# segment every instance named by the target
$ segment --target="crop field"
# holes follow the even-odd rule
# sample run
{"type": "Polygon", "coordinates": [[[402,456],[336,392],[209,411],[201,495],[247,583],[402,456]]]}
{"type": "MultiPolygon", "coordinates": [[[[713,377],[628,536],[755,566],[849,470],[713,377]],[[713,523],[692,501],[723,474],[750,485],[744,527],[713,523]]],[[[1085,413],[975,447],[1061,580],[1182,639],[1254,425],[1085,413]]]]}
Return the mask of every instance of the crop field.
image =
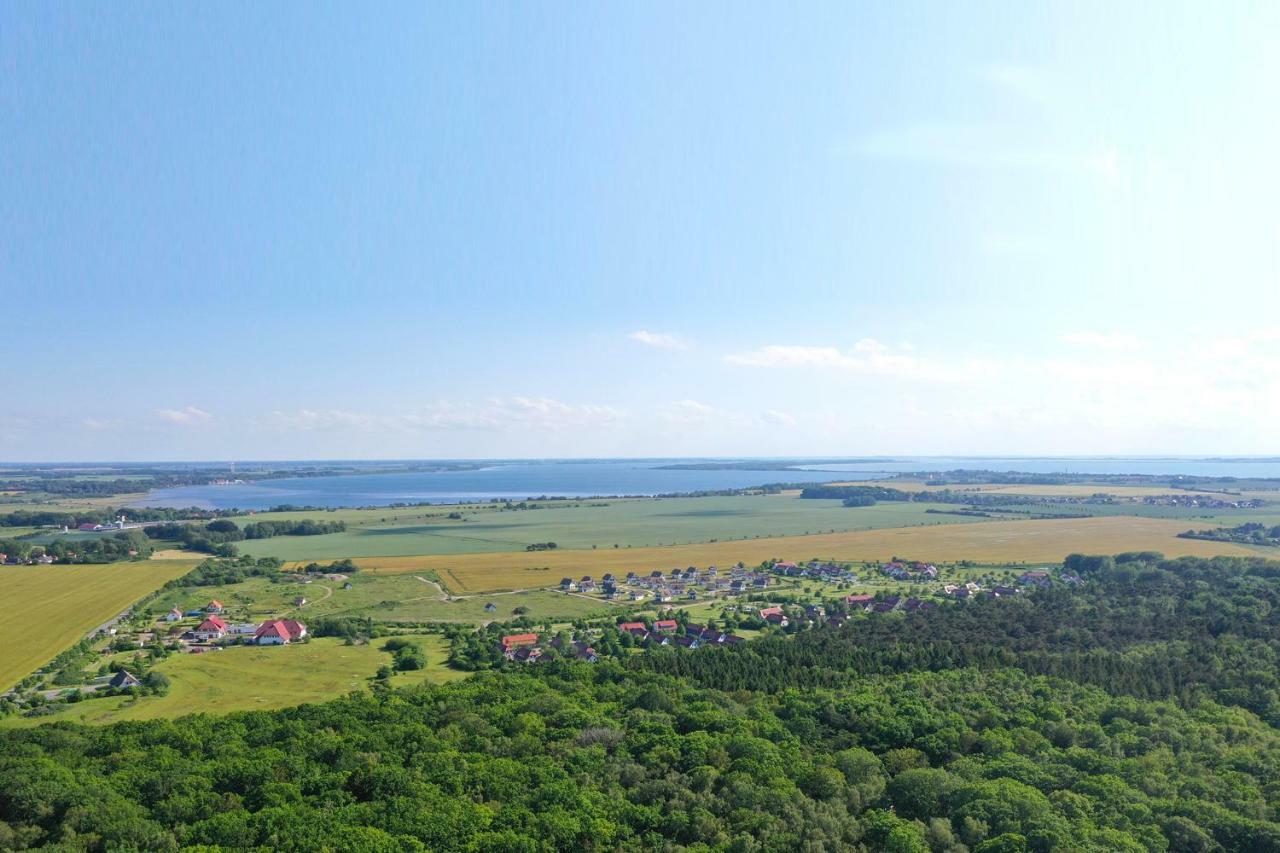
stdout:
{"type": "MultiPolygon", "coordinates": [[[[1175,494],[1223,499],[1233,495],[1229,493],[1210,489],[1190,491],[1164,486],[1136,486],[1080,483],[1064,484],[965,484],[931,485],[921,480],[902,480],[844,481],[832,485],[886,486],[909,492],[933,492],[947,490],[958,493],[970,492],[992,494],[1061,497],[1086,497],[1096,494],[1108,494],[1117,497],[1143,497],[1175,494]]],[[[1280,492],[1267,492],[1251,495],[1274,499],[1280,499],[1280,492]]]]}
{"type": "Polygon", "coordinates": [[[466,593],[529,587],[531,576],[598,575],[607,572],[666,570],[680,566],[730,565],[740,560],[751,566],[769,558],[796,559],[886,560],[894,556],[935,561],[971,560],[987,563],[1053,563],[1073,552],[1109,554],[1132,550],[1157,550],[1169,556],[1254,555],[1252,550],[1233,544],[1176,538],[1188,526],[1182,521],[1110,516],[1075,519],[988,521],[983,523],[869,530],[830,534],[772,538],[671,547],[402,557],[373,557],[356,560],[367,571],[392,574],[434,571],[453,593],[466,593]]]}
{"type": "MultiPolygon", "coordinates": [[[[65,705],[55,714],[39,718],[5,717],[0,725],[27,726],[63,719],[96,724],[139,719],[170,718],[193,713],[223,713],[246,710],[266,710],[325,700],[368,687],[368,680],[391,656],[380,649],[382,639],[366,645],[348,646],[333,638],[318,638],[306,643],[277,647],[242,646],[200,655],[173,655],[154,667],[167,675],[172,685],[164,696],[109,697],[65,705]]],[[[465,677],[466,673],[449,669],[444,663],[448,652],[447,642],[437,634],[407,637],[422,646],[428,660],[427,669],[393,675],[392,686],[406,686],[427,682],[441,682],[465,677]]]]}
{"type": "MultiPolygon", "coordinates": [[[[399,556],[517,551],[533,543],[554,542],[561,548],[600,549],[659,546],[907,526],[973,523],[982,519],[928,513],[929,503],[884,503],[852,510],[833,500],[804,500],[792,495],[777,495],[566,502],[532,510],[504,511],[490,507],[450,508],[463,514],[463,521],[448,520],[438,508],[299,514],[304,517],[346,521],[349,529],[343,533],[303,537],[281,537],[237,543],[243,553],[302,561],[377,556],[399,556]]],[[[262,514],[256,518],[269,521],[277,514],[262,514]]]]}
{"type": "Polygon", "coordinates": [[[173,560],[103,564],[0,567],[0,689],[7,688],[77,641],[86,633],[119,613],[135,601],[191,569],[192,561],[173,560]]]}

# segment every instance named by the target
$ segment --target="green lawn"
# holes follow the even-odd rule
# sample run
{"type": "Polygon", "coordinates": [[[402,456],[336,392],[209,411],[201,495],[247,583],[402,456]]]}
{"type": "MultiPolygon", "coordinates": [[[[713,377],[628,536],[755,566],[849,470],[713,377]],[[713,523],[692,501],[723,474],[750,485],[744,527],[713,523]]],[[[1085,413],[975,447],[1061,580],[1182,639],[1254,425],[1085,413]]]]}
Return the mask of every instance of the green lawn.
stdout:
{"type": "MultiPolygon", "coordinates": [[[[367,689],[370,677],[392,657],[380,649],[383,640],[360,646],[346,646],[339,639],[324,638],[281,647],[234,647],[201,655],[182,654],[169,657],[155,667],[169,677],[172,686],[165,696],[107,697],[66,705],[55,714],[37,718],[7,717],[0,720],[0,725],[25,726],[63,720],[100,724],[126,720],[169,718],[194,713],[225,713],[233,711],[275,709],[334,698],[354,690],[367,689]]],[[[446,668],[447,642],[437,635],[411,635],[406,637],[420,644],[428,656],[427,669],[394,675],[392,685],[400,686],[457,679],[467,674],[446,668]]]]}
{"type": "Polygon", "coordinates": [[[835,500],[803,500],[791,495],[771,495],[550,503],[546,509],[504,512],[488,506],[371,510],[346,510],[334,512],[265,514],[239,519],[245,521],[305,517],[345,521],[349,529],[345,533],[305,537],[282,537],[238,543],[241,552],[290,560],[331,560],[346,557],[476,553],[517,551],[535,542],[555,542],[562,548],[581,549],[664,545],[933,524],[975,523],[978,518],[927,513],[928,508],[945,506],[926,503],[883,503],[870,507],[848,509],[835,500]],[[447,513],[459,511],[464,520],[448,520],[447,513]]]}

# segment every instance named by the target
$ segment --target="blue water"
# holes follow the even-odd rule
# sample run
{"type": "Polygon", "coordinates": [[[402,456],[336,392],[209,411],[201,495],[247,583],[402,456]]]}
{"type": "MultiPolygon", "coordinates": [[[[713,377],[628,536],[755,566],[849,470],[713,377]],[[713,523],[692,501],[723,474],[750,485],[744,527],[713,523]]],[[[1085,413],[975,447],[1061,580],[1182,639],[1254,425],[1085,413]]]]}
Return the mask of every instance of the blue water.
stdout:
{"type": "Polygon", "coordinates": [[[455,503],[503,498],[520,499],[539,496],[580,497],[599,495],[642,495],[749,487],[771,482],[817,482],[855,473],[861,479],[884,477],[891,473],[942,471],[963,468],[1003,471],[1258,477],[1280,477],[1280,461],[1236,459],[1214,461],[1185,458],[1055,458],[897,457],[893,460],[807,465],[800,471],[700,470],[662,470],[663,461],[557,461],[500,463],[474,470],[285,478],[222,486],[192,486],[155,490],[135,504],[139,506],[263,509],[282,504],[331,507],[382,506],[394,503],[455,503]]]}

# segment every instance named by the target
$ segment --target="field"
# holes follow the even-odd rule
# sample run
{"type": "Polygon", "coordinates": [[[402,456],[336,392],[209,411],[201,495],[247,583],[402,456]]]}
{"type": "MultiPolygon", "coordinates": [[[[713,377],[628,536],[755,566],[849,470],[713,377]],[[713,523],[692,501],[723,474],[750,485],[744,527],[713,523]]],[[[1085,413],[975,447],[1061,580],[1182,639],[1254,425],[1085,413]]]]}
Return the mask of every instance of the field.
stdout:
{"type": "Polygon", "coordinates": [[[33,671],[97,626],[112,618],[135,601],[189,570],[193,562],[174,560],[103,564],[0,567],[0,653],[0,689],[5,689],[33,671]]]}
{"type": "Polygon", "coordinates": [[[883,503],[853,511],[834,500],[801,500],[793,494],[774,495],[563,502],[532,510],[504,511],[485,505],[468,507],[361,510],[314,513],[261,514],[236,520],[242,522],[303,517],[346,521],[347,532],[306,537],[286,536],[237,543],[241,552],[290,560],[332,560],[346,557],[399,556],[517,551],[537,542],[555,542],[562,548],[578,549],[655,546],[909,526],[972,523],[980,519],[927,513],[927,509],[947,507],[925,503],[883,503]],[[461,512],[463,520],[448,520],[447,511],[461,512]]]}
{"type": "MultiPolygon", "coordinates": [[[[192,713],[224,713],[243,710],[265,710],[330,699],[368,686],[368,679],[391,657],[380,649],[381,639],[367,645],[347,646],[337,639],[319,638],[307,643],[276,647],[234,647],[216,653],[175,655],[157,664],[156,669],[168,675],[172,686],[165,696],[109,697],[65,705],[55,714],[39,718],[5,717],[0,725],[27,726],[58,720],[73,720],[91,723],[174,717],[192,713]]],[[[421,645],[428,656],[427,669],[395,675],[392,680],[394,687],[462,678],[467,674],[449,669],[443,664],[448,652],[446,640],[436,635],[410,637],[421,645]]]]}
{"type": "MultiPolygon", "coordinates": [[[[922,480],[843,481],[832,485],[886,486],[909,492],[933,492],[947,490],[958,493],[972,492],[990,494],[1062,497],[1086,497],[1096,494],[1107,494],[1117,497],[1140,497],[1170,495],[1201,496],[1222,499],[1235,494],[1208,489],[1190,491],[1167,486],[1136,486],[1082,483],[1062,484],[995,484],[991,483],[931,485],[922,480]]],[[[1272,500],[1280,498],[1280,493],[1273,491],[1252,493],[1248,496],[1272,500]]]]}
{"type": "MultiPolygon", "coordinates": [[[[477,623],[515,618],[514,608],[523,607],[530,618],[552,621],[566,621],[608,613],[619,606],[605,601],[539,589],[481,597],[445,599],[432,574],[369,574],[361,572],[351,577],[352,590],[343,589],[343,584],[320,579],[308,584],[276,583],[256,578],[237,584],[213,587],[189,587],[168,591],[148,607],[154,614],[161,614],[176,605],[185,611],[204,606],[213,597],[223,602],[231,621],[260,621],[265,618],[288,614],[307,621],[324,616],[369,616],[381,622],[454,622],[477,623]],[[296,608],[292,602],[299,596],[308,598],[308,604],[296,608]],[[490,601],[497,607],[492,613],[484,608],[490,601]]],[[[558,584],[559,578],[540,573],[536,583],[543,587],[558,584]]]]}
{"type": "Polygon", "coordinates": [[[1012,562],[1045,563],[1060,561],[1068,552],[1111,553],[1133,550],[1156,550],[1170,556],[1254,555],[1253,551],[1237,545],[1176,538],[1188,526],[1183,521],[1113,516],[1072,519],[1002,521],[747,540],[671,547],[478,554],[446,556],[372,557],[356,561],[367,571],[386,574],[434,571],[454,593],[470,593],[532,586],[531,578],[668,569],[679,566],[729,565],[740,560],[751,566],[769,558],[799,559],[886,560],[895,555],[931,561],[969,560],[995,563],[1012,562]]]}

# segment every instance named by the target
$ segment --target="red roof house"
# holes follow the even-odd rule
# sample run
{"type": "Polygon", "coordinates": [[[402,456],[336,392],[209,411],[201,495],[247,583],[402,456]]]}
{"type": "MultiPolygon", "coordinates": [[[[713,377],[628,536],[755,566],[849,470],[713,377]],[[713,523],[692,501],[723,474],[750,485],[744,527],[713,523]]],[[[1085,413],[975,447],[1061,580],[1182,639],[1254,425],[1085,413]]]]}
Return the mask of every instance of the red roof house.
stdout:
{"type": "Polygon", "coordinates": [[[307,633],[306,626],[302,623],[295,620],[271,620],[261,624],[254,634],[254,643],[261,645],[282,645],[302,639],[307,633]]]}
{"type": "Polygon", "coordinates": [[[536,644],[538,640],[538,636],[535,632],[502,636],[501,642],[505,652],[516,648],[531,646],[536,644]]]}
{"type": "Polygon", "coordinates": [[[677,621],[672,619],[666,620],[659,620],[654,623],[654,630],[661,632],[673,632],[677,629],[678,625],[677,621]]]}
{"type": "Polygon", "coordinates": [[[199,639],[209,640],[222,638],[227,632],[227,623],[218,616],[209,616],[198,626],[193,630],[193,634],[199,639]]]}

